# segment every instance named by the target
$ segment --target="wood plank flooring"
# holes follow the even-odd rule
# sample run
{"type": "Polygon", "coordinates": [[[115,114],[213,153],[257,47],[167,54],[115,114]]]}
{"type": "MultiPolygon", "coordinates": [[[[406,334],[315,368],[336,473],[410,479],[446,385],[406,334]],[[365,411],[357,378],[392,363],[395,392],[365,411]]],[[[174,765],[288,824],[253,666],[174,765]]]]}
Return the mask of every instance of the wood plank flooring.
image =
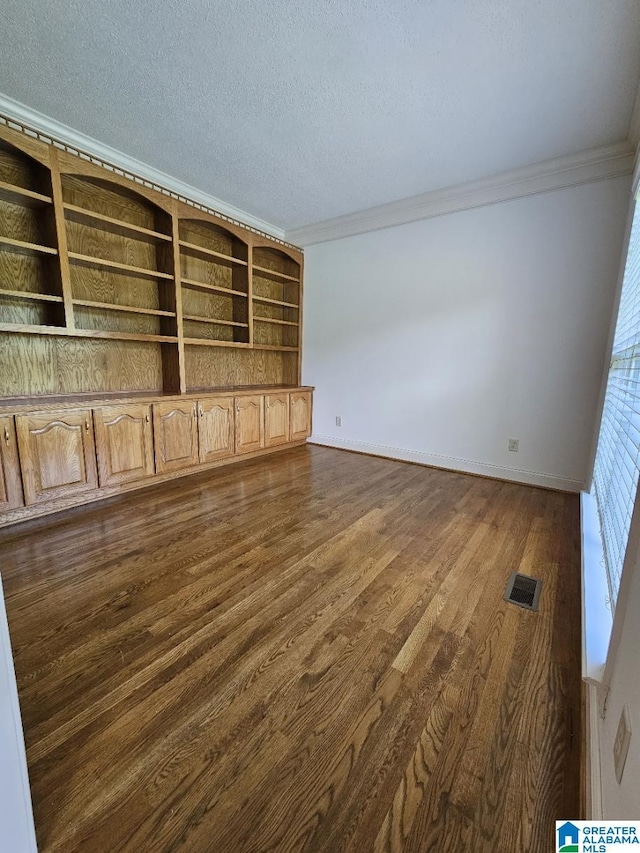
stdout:
{"type": "Polygon", "coordinates": [[[24,725],[40,853],[169,853],[304,853],[545,853],[553,849],[554,820],[579,817],[580,678],[579,667],[579,514],[578,497],[317,447],[305,447],[185,479],[1,532],[0,554],[24,725]],[[544,579],[539,613],[531,613],[501,600],[508,577],[514,569],[544,579]]]}

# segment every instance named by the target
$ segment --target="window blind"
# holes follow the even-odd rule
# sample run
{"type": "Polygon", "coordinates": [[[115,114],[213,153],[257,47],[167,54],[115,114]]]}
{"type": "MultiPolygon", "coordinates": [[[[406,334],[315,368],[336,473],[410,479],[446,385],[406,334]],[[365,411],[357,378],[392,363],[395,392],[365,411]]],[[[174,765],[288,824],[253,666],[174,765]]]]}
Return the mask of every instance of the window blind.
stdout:
{"type": "Polygon", "coordinates": [[[617,318],[594,470],[593,490],[598,510],[611,605],[615,607],[628,540],[631,518],[636,497],[640,467],[640,205],[636,205],[633,220],[617,318]]]}

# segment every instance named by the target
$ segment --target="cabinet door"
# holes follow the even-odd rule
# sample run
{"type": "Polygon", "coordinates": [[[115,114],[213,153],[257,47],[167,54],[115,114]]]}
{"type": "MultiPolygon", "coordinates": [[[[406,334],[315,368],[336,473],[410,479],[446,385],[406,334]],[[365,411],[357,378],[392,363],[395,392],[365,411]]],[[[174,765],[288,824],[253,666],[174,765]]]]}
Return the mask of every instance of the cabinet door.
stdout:
{"type": "Polygon", "coordinates": [[[153,444],[150,405],[136,404],[103,407],[94,410],[94,419],[100,486],[106,486],[138,480],[154,474],[153,444]]]}
{"type": "Polygon", "coordinates": [[[0,512],[24,505],[15,429],[13,418],[8,416],[1,416],[0,421],[0,512]]]}
{"type": "Polygon", "coordinates": [[[264,398],[261,394],[236,398],[236,421],[235,425],[236,435],[236,453],[240,454],[258,450],[264,447],[264,398]]]}
{"type": "Polygon", "coordinates": [[[201,464],[234,455],[234,402],[232,397],[218,397],[199,400],[198,407],[199,459],[201,464]]]}
{"type": "Polygon", "coordinates": [[[25,500],[28,505],[42,503],[59,498],[74,496],[97,488],[97,474],[92,415],[91,409],[74,409],[62,411],[52,411],[15,416],[23,479],[25,500]]]}
{"type": "Polygon", "coordinates": [[[182,469],[198,464],[199,459],[197,414],[197,404],[193,402],[167,402],[153,405],[153,417],[156,471],[160,474],[182,469]]]}
{"type": "Polygon", "coordinates": [[[269,447],[287,443],[289,440],[289,394],[285,393],[281,394],[270,394],[265,396],[265,446],[269,447]]]}
{"type": "Polygon", "coordinates": [[[290,393],[290,431],[289,436],[291,441],[304,439],[310,436],[311,432],[311,392],[307,391],[290,393]]]}

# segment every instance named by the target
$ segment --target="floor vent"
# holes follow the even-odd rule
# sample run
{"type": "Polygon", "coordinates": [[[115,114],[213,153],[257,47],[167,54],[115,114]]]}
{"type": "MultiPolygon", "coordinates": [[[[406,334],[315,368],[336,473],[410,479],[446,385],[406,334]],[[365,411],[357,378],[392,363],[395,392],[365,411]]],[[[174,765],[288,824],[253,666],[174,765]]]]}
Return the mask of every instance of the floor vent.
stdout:
{"type": "Polygon", "coordinates": [[[513,573],[509,579],[504,597],[505,600],[527,609],[537,611],[542,585],[542,581],[522,574],[513,573]]]}

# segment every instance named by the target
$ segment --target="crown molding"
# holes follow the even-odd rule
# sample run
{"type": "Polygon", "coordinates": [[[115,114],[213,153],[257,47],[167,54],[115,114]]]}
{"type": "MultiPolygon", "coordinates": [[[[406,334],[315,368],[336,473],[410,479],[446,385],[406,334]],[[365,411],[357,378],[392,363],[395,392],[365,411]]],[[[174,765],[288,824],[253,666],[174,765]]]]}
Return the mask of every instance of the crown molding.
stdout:
{"type": "Polygon", "coordinates": [[[302,246],[333,240],[447,214],[585,183],[632,174],[634,169],[635,148],[628,140],[549,160],[482,179],[425,193],[313,224],[285,232],[285,238],[302,246]]]}
{"type": "Polygon", "coordinates": [[[97,161],[102,165],[166,194],[171,195],[187,203],[207,210],[233,222],[285,242],[285,235],[283,230],[271,224],[140,161],[87,135],[73,129],[7,96],[0,93],[0,118],[4,118],[8,126],[16,125],[18,129],[84,157],[97,161]]]}

